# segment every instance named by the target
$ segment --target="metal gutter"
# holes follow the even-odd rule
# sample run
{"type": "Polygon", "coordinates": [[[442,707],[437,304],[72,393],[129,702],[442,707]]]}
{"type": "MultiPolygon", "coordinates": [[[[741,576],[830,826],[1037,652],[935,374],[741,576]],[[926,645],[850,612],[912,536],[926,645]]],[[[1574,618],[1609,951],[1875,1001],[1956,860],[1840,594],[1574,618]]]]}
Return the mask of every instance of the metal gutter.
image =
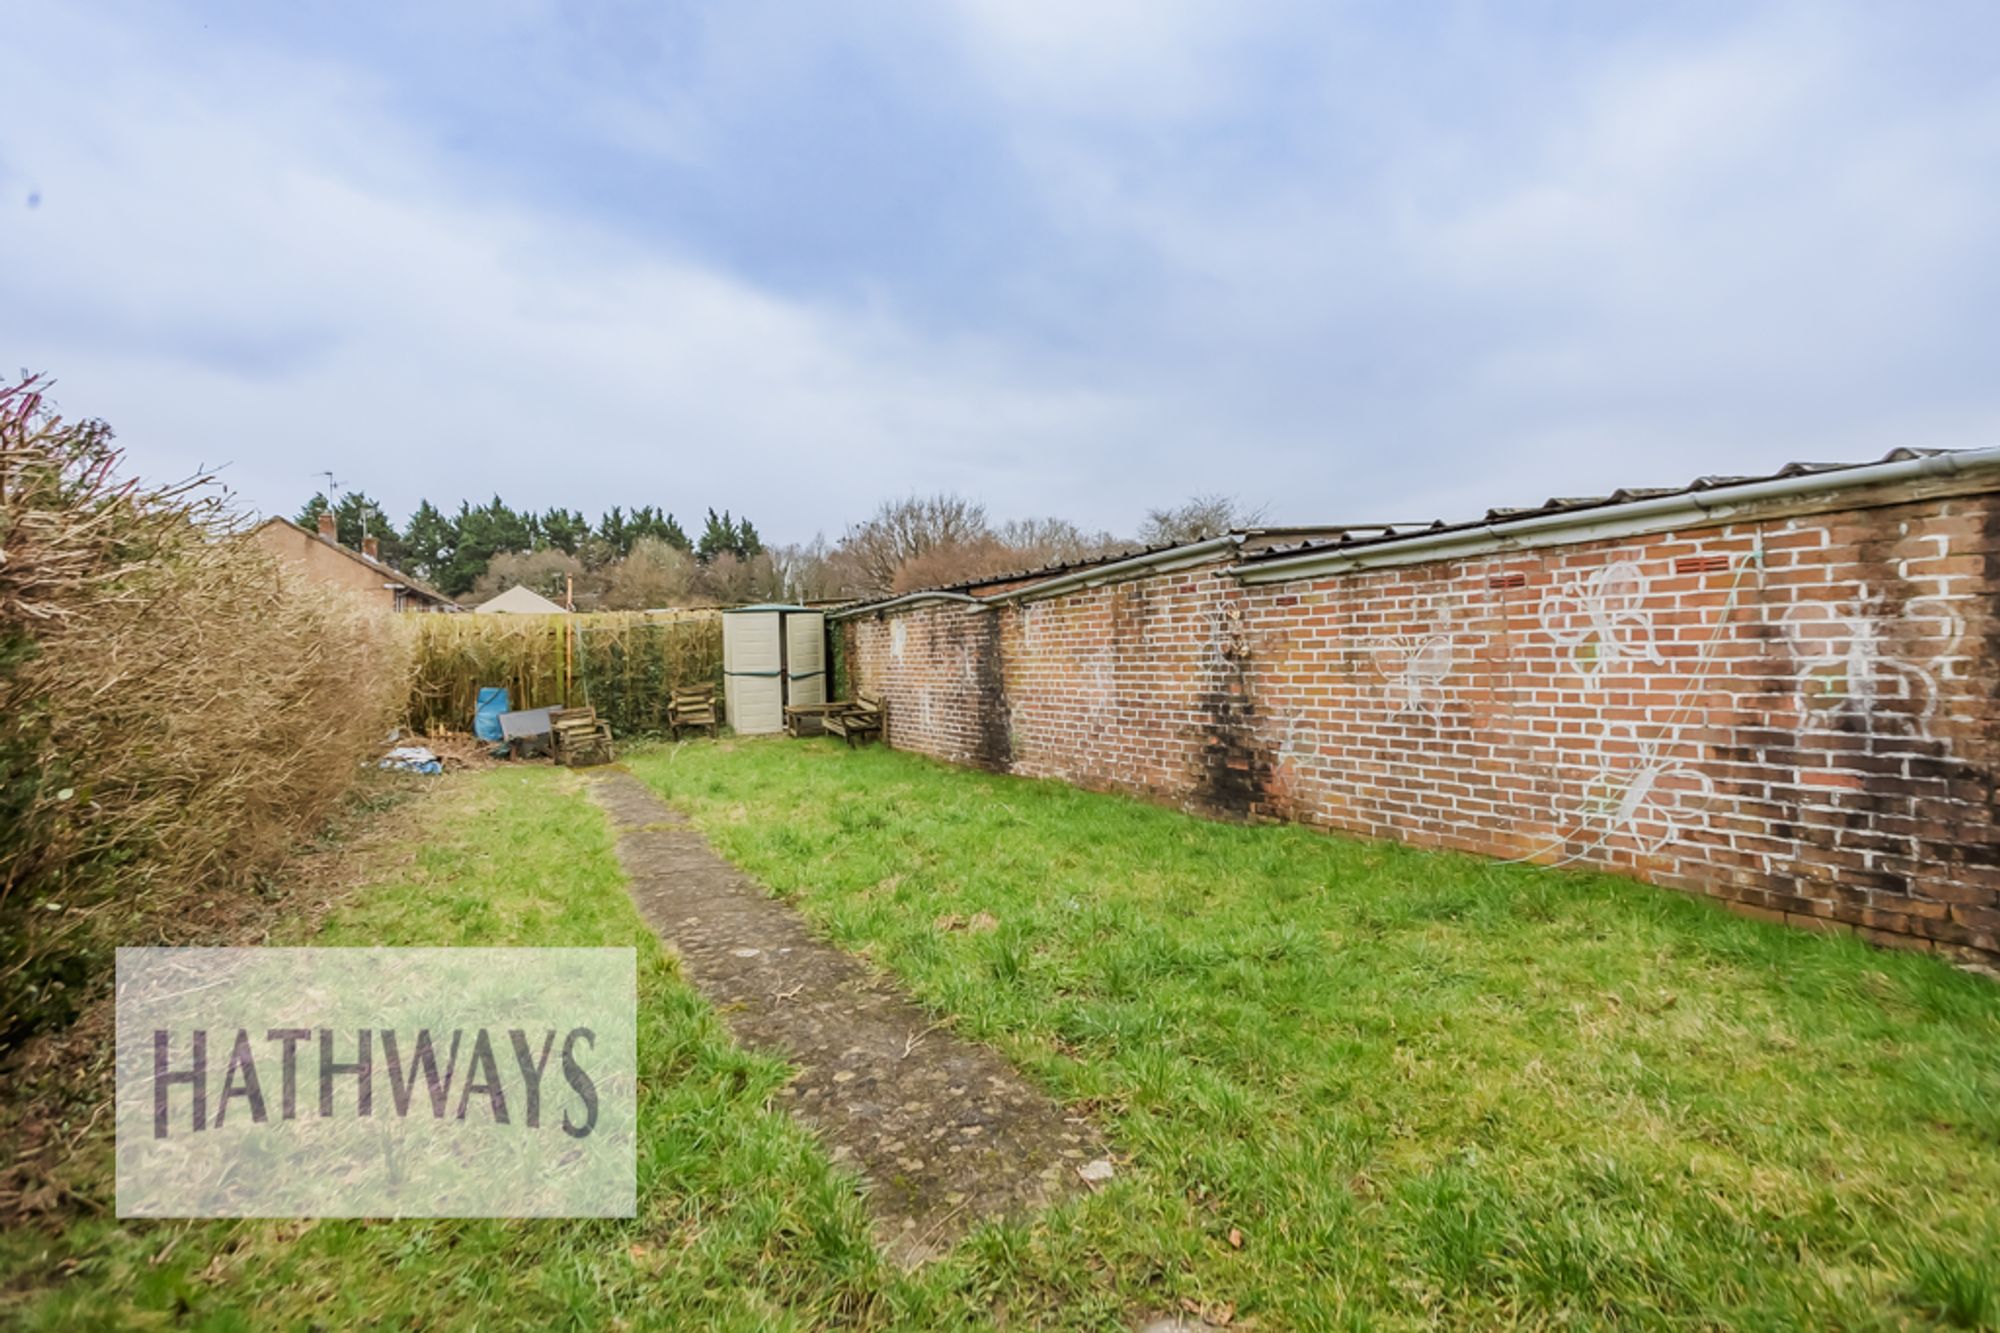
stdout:
{"type": "Polygon", "coordinates": [[[1686,526],[1690,518],[1709,525],[1754,502],[2000,468],[2000,446],[1768,480],[1589,508],[1472,525],[1375,541],[1347,549],[1324,549],[1276,559],[1232,565],[1228,572],[1246,584],[1265,584],[1358,570],[1395,567],[1439,560],[1668,531],[1686,526]]]}
{"type": "Polygon", "coordinates": [[[1243,539],[1240,534],[1230,533],[1223,536],[1145,554],[1124,560],[1072,572],[987,598],[987,603],[1002,604],[1039,599],[1147,573],[1163,573],[1210,562],[1213,558],[1240,547],[1243,539]]]}
{"type": "Polygon", "coordinates": [[[945,601],[968,603],[983,609],[990,609],[987,602],[967,594],[948,591],[920,591],[877,602],[864,603],[856,606],[827,611],[824,616],[828,621],[842,620],[924,602],[945,601]]]}

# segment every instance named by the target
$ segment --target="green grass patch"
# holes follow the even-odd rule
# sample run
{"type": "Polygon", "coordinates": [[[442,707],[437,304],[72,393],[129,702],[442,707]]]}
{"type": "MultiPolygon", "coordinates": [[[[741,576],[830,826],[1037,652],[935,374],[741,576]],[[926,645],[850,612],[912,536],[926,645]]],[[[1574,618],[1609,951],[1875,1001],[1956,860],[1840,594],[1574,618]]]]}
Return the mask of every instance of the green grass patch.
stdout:
{"type": "Polygon", "coordinates": [[[343,904],[310,942],[341,945],[626,945],[640,950],[641,1216],[631,1221],[125,1222],[110,1218],[109,1144],[101,1140],[103,1217],[0,1236],[0,1324],[27,1327],[811,1328],[1126,1327],[1136,1313],[1194,1308],[1279,1328],[1526,1324],[1779,1327],[1992,1326],[2000,1310],[2000,990],[1931,961],[1745,922],[1683,897],[1608,877],[1542,871],[1274,827],[1238,828],[1064,787],[952,770],[892,751],[797,743],[699,743],[637,754],[631,766],[834,938],[891,970],[962,1033],[994,1043],[1058,1096],[1095,1116],[1129,1160],[1103,1191],[1031,1219],[980,1228],[944,1260],[906,1276],[876,1257],[851,1180],[771,1104],[783,1066],[737,1050],[631,909],[603,821],[570,774],[531,767],[454,780],[429,813],[429,837],[343,904]]]}
{"type": "Polygon", "coordinates": [[[1699,901],[1613,877],[1514,866],[1277,826],[1235,827],[1065,786],[958,771],[886,749],[739,741],[640,753],[631,767],[695,820],[721,851],[795,902],[835,940],[888,968],[966,1035],[994,1043],[1058,1096],[1095,1114],[1131,1163],[1105,1192],[1028,1227],[995,1228],[965,1243],[947,1281],[1034,1320],[1107,1290],[1126,1308],[1227,1307],[1278,1326],[1547,1323],[1780,1327],[1993,1324],[2000,1307],[2000,989],[1934,961],[1741,920],[1699,901]],[[997,927],[963,929],[980,912],[997,927]]]}
{"type": "Polygon", "coordinates": [[[951,1322],[974,1298],[943,1283],[909,1285],[875,1256],[852,1179],[834,1171],[806,1133],[767,1107],[784,1067],[737,1050],[631,908],[604,821],[568,773],[525,767],[464,779],[429,812],[433,838],[346,903],[316,937],[275,941],[326,945],[637,946],[641,1065],[639,1217],[633,1220],[119,1222],[112,1217],[108,1141],[102,1142],[101,1218],[73,1222],[58,1232],[25,1228],[0,1237],[0,1324],[33,1329],[183,1325],[207,1329],[388,1327],[585,1329],[722,1327],[743,1329],[951,1322]]]}

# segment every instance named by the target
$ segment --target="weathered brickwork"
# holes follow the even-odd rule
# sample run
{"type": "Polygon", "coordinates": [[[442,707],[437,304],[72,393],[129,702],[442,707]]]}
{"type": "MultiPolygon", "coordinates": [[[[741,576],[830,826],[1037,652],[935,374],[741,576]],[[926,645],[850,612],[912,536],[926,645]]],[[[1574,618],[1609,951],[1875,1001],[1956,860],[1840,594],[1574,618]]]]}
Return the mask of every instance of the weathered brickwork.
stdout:
{"type": "Polygon", "coordinates": [[[2000,954],[2000,831],[1993,806],[2000,755],[2000,499],[1988,493],[1245,587],[1216,564],[1003,607],[936,602],[846,622],[858,685],[885,695],[891,743],[954,761],[1149,795],[1222,816],[1277,818],[1509,858],[1603,867],[1721,898],[1744,911],[1913,947],[2000,954]]]}
{"type": "Polygon", "coordinates": [[[886,727],[894,728],[891,743],[958,763],[1006,772],[1013,759],[999,620],[990,610],[948,602],[919,614],[868,618],[848,624],[848,663],[857,689],[882,696],[886,727]]]}

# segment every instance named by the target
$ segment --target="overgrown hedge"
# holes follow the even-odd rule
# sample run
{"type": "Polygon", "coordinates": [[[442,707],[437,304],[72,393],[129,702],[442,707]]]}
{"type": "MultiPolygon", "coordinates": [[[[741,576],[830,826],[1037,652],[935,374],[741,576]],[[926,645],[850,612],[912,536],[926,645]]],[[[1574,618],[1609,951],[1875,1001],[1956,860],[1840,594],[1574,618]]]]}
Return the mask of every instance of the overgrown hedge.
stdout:
{"type": "Polygon", "coordinates": [[[317,585],[304,587],[286,567],[234,532],[218,491],[203,482],[152,490],[118,476],[120,459],[102,422],[66,423],[44,411],[33,380],[0,387],[0,832],[0,1049],[71,1014],[83,988],[107,976],[110,945],[167,939],[160,927],[181,899],[240,891],[268,872],[329,815],[398,713],[407,689],[407,657],[392,623],[317,585]]]}
{"type": "Polygon", "coordinates": [[[413,642],[414,671],[407,717],[414,731],[469,730],[478,687],[506,686],[512,708],[589,705],[610,724],[617,738],[663,733],[668,694],[676,685],[721,683],[721,616],[715,611],[663,614],[635,612],[568,615],[429,615],[406,617],[413,642]]]}

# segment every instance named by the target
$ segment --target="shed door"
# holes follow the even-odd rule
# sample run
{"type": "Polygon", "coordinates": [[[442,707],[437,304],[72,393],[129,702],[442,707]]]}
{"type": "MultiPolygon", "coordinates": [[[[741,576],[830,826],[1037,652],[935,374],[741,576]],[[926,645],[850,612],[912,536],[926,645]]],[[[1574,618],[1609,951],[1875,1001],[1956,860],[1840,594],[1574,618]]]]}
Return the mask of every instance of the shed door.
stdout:
{"type": "Polygon", "coordinates": [[[773,613],[725,614],[725,699],[729,724],[738,734],[758,734],[780,731],[783,723],[783,664],[779,614],[773,613]]]}
{"type": "Polygon", "coordinates": [[[787,647],[788,704],[822,704],[826,699],[826,680],[823,617],[821,612],[796,612],[785,615],[787,647]]]}

